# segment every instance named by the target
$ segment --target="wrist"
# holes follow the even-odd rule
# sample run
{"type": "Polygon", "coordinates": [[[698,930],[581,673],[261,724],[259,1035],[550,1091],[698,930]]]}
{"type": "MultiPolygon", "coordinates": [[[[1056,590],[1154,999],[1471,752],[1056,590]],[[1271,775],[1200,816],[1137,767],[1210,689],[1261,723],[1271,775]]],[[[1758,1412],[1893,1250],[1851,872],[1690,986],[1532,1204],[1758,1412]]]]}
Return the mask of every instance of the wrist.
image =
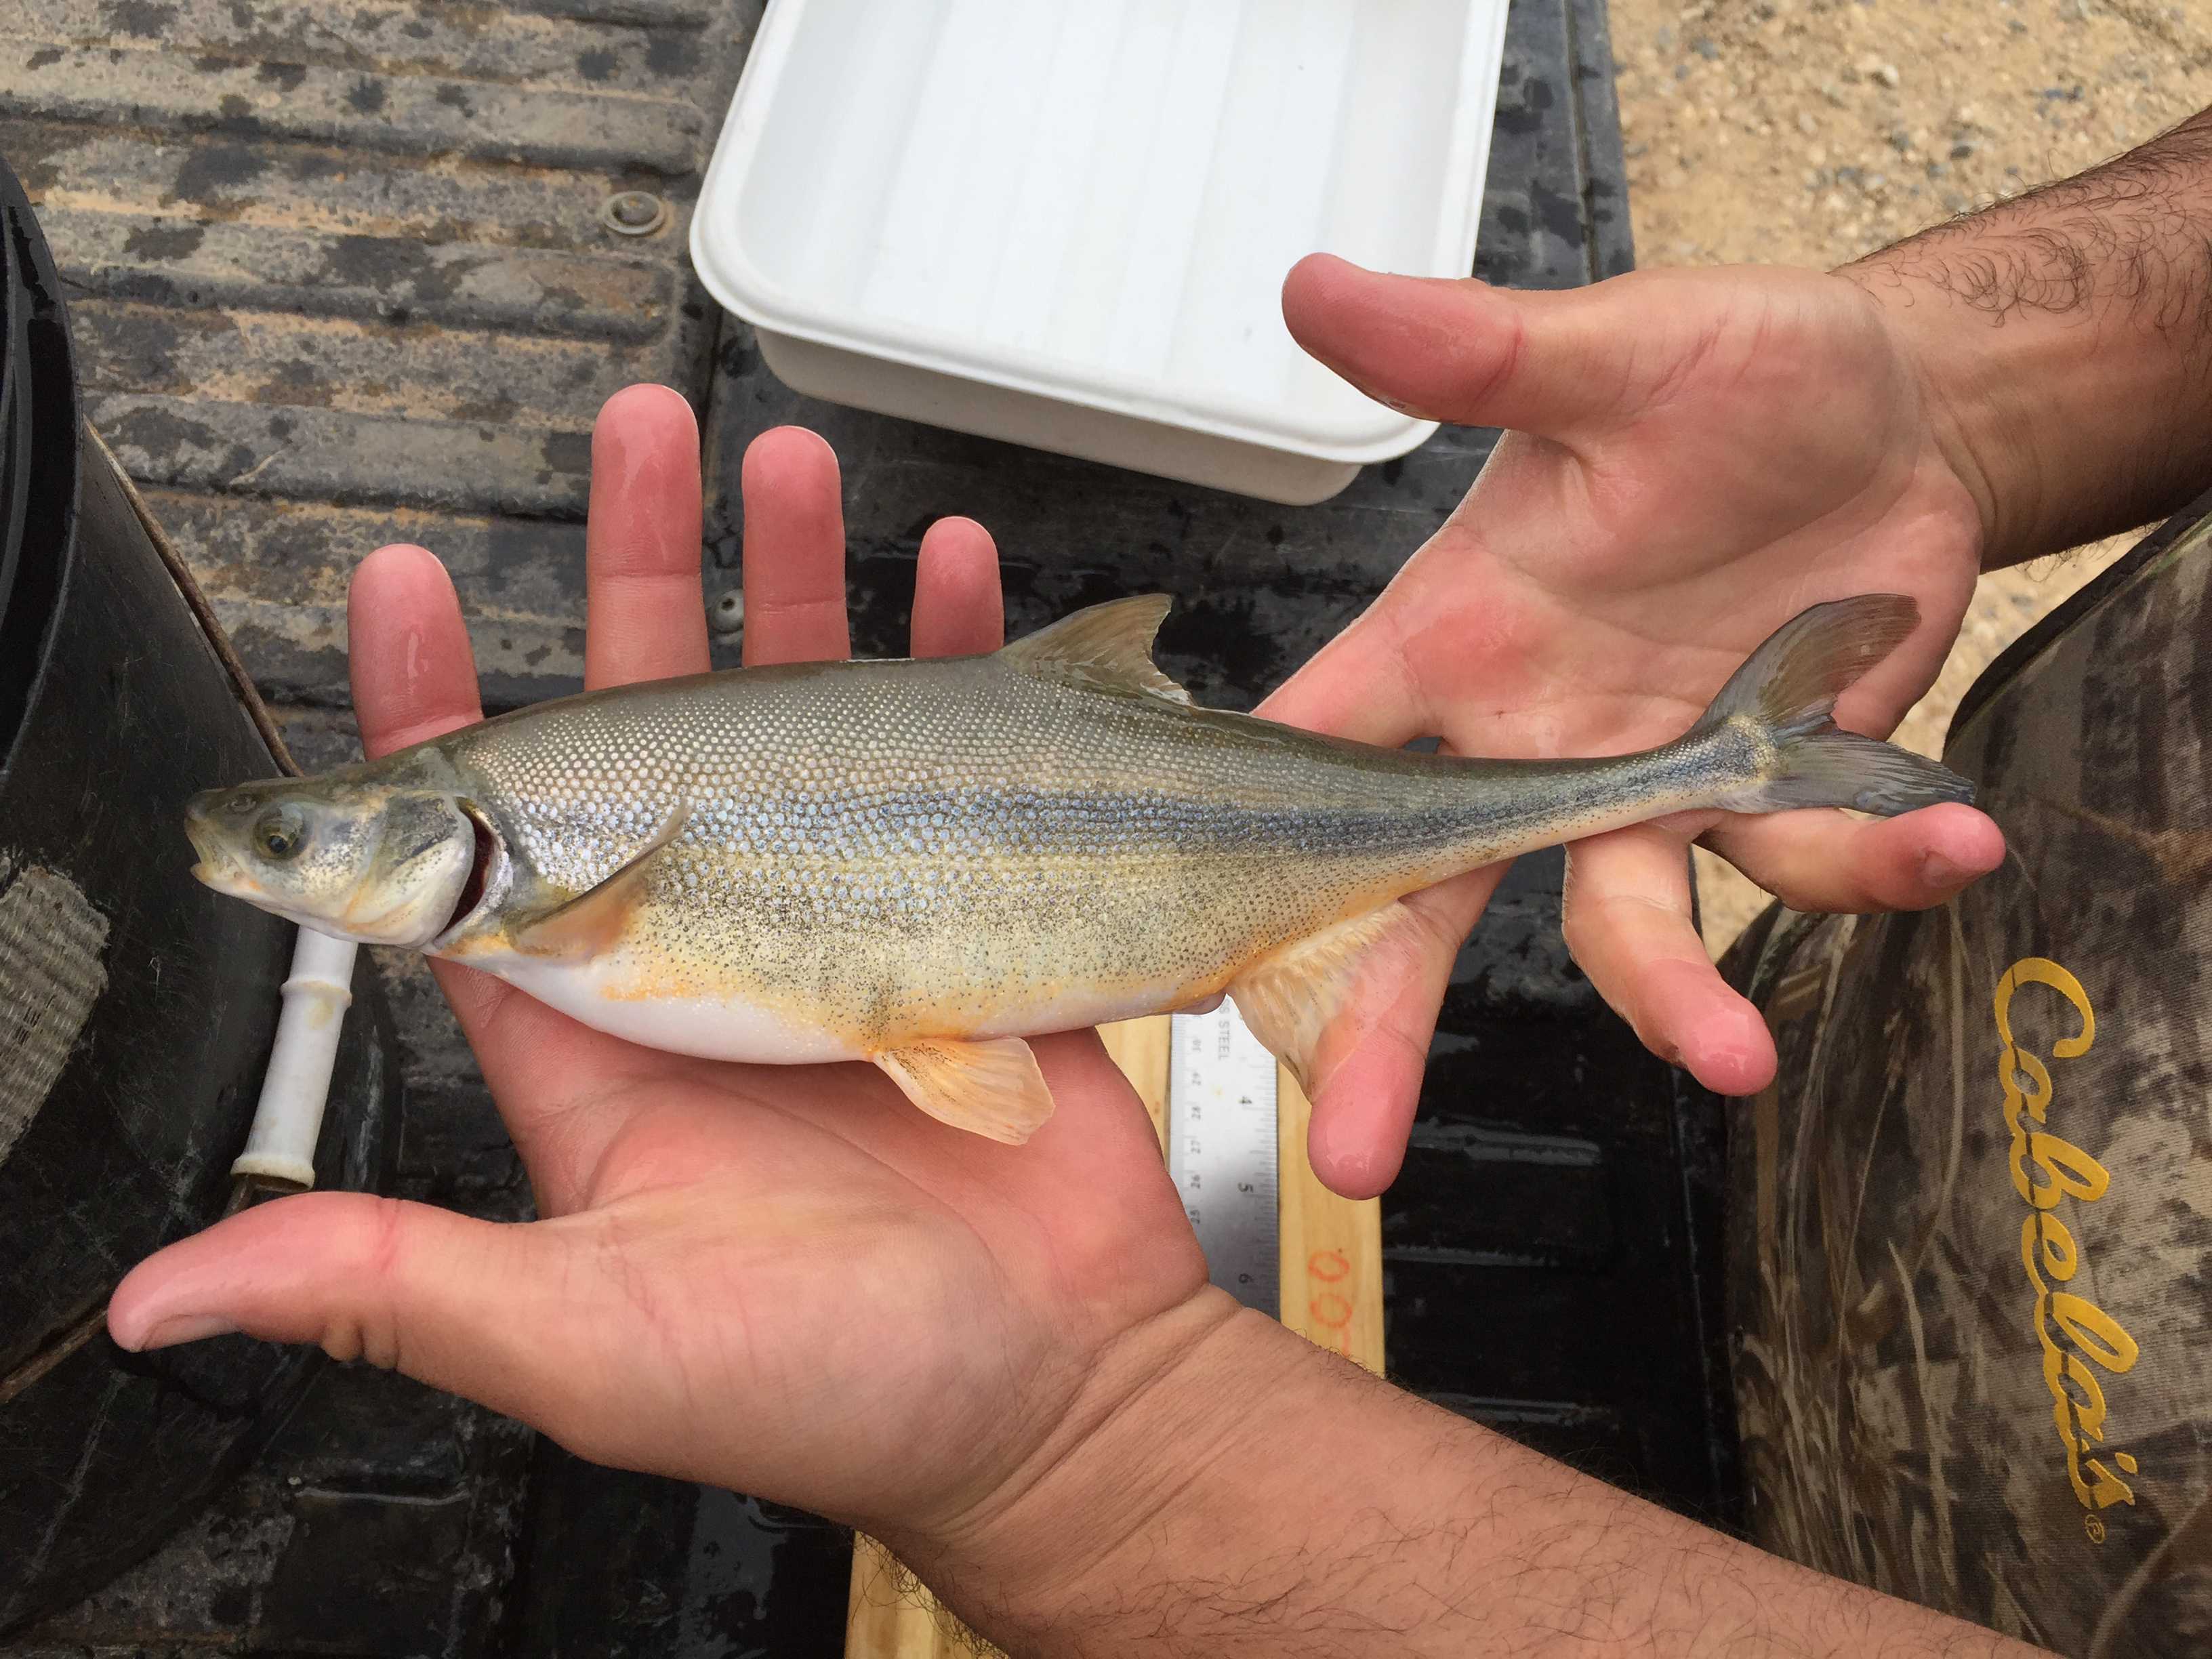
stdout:
{"type": "Polygon", "coordinates": [[[1858,287],[1875,307],[1910,379],[1918,388],[1928,441],[1973,503],[1980,529],[1978,558],[1984,569],[2012,562],[2003,555],[2014,533],[2009,517],[2018,512],[2017,483],[2006,463],[2013,452],[1995,437],[2016,423],[2002,405],[2003,386],[1992,384],[1986,357],[1977,354],[1979,330],[1970,321],[1963,325],[1950,297],[1902,262],[1889,264],[1878,254],[1834,273],[1858,287]]]}
{"type": "MultiPolygon", "coordinates": [[[[1929,442],[1972,501],[1980,521],[1980,565],[1984,570],[2005,567],[2076,542],[2059,526],[2081,516],[2073,466],[2081,452],[2069,449],[2065,439],[2082,436],[2061,404],[2082,362],[2096,351],[2096,330],[2090,318],[1995,315],[1956,289],[1945,268],[1909,240],[1836,272],[1857,285],[1876,306],[1920,392],[1929,442]]],[[[1960,246],[1953,257],[1975,258],[1960,246]]]]}
{"type": "MultiPolygon", "coordinates": [[[[961,1616],[1011,1650],[1040,1656],[1206,1653],[1218,1659],[1322,1652],[1409,1656],[1468,1652],[1474,1624],[1456,1593],[1475,1581],[1463,1551],[1485,1552],[1492,1529],[1477,1472],[1504,1473],[1547,1494],[1591,1484],[1395,1389],[1212,1290],[1130,1335],[1103,1359],[1056,1435],[960,1524],[888,1541],[961,1616]]],[[[1606,1508],[1635,1501],[1608,1493],[1606,1508]]]]}
{"type": "Polygon", "coordinates": [[[1275,1369],[1294,1356],[1285,1345],[1302,1340],[1211,1286],[1121,1334],[1100,1351],[1052,1427],[1012,1470],[960,1510],[910,1531],[879,1528],[879,1535],[949,1602],[994,1627],[1048,1621],[1054,1609],[1079,1601],[1124,1539],[1165,1505],[1176,1471],[1194,1459],[1218,1460],[1275,1369]]]}
{"type": "Polygon", "coordinates": [[[2201,117],[2104,167],[1921,234],[1838,270],[1881,306],[1893,337],[1916,368],[1935,443],[1982,514],[1984,568],[1998,568],[2131,528],[2176,509],[2212,481],[2212,416],[2201,392],[2212,356],[2212,264],[2187,229],[2212,212],[2212,123],[2201,117]]]}

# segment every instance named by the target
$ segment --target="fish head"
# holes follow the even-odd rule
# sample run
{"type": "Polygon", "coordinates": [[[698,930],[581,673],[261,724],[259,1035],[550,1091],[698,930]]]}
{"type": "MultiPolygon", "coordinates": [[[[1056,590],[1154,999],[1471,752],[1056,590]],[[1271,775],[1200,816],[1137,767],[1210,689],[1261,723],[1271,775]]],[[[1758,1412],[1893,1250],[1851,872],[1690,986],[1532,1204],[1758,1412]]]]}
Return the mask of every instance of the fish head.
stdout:
{"type": "Polygon", "coordinates": [[[282,778],[203,792],[187,804],[184,827],[200,858],[192,872],[202,883],[322,933],[371,943],[423,947],[458,921],[479,892],[489,834],[480,817],[453,795],[339,775],[320,779],[282,778]]]}

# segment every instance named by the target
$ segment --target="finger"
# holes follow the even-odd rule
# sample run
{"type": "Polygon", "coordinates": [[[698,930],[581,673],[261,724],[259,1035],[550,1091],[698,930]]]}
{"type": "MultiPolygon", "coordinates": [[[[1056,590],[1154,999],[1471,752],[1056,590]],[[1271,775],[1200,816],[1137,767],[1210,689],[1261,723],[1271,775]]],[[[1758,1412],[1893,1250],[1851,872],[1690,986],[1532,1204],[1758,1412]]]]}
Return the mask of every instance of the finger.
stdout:
{"type": "Polygon", "coordinates": [[[1458,951],[1507,866],[1474,871],[1401,901],[1416,927],[1393,933],[1364,961],[1351,1000],[1324,1032],[1314,1055],[1307,1155],[1316,1176],[1332,1190],[1353,1200],[1378,1195],[1395,1179],[1414,1117],[1436,1020],[1458,951]]]}
{"type": "Polygon", "coordinates": [[[1563,925],[1570,952],[1607,1003],[1628,1022],[1646,1047],[1723,1096],[1753,1094],[1772,1079],[1776,1060],[1771,1035],[1758,1012],[1720,979],[1692,924],[1686,835],[1679,829],[1649,823],[1572,843],[1569,848],[1563,925]]]}
{"type": "Polygon", "coordinates": [[[910,627],[910,653],[915,658],[974,654],[995,651],[1004,641],[1004,605],[996,548],[991,536],[980,524],[963,517],[937,520],[924,534],[920,550],[910,627]]]}
{"type": "Polygon", "coordinates": [[[586,550],[587,605],[585,680],[587,689],[702,672],[709,665],[701,575],[702,507],[698,431],[690,404],[665,385],[641,384],[618,392],[605,402],[593,427],[586,550]]]}
{"type": "Polygon", "coordinates": [[[471,644],[452,580],[439,560],[420,546],[393,544],[374,551],[356,570],[349,586],[348,605],[349,668],[356,717],[365,752],[371,759],[483,719],[471,644]]]}
{"type": "Polygon", "coordinates": [[[1973,880],[1997,867],[2005,855],[2002,833],[1990,818],[1967,805],[1944,804],[1873,822],[1851,819],[1840,812],[1806,811],[1724,817],[1698,839],[1793,909],[1836,914],[1923,909],[1943,902],[1973,880]]]}
{"type": "Polygon", "coordinates": [[[316,1344],[342,1360],[361,1358],[534,1423],[560,1417],[560,1400],[573,1396],[559,1373],[589,1370],[592,1358],[568,1346],[552,1364],[550,1334],[574,1331],[578,1321],[560,1307],[560,1242],[544,1227],[502,1226],[424,1206],[356,1194],[315,1194],[270,1202],[243,1212],[149,1257],[124,1279],[110,1303],[108,1331],[118,1346],[133,1352],[236,1331],[271,1341],[316,1344]]]}
{"type": "Polygon", "coordinates": [[[1629,390],[1624,370],[1635,361],[1618,328],[1607,325],[1613,293],[1573,294],[1503,290],[1471,279],[1419,278],[1370,272],[1334,256],[1315,253],[1295,265],[1283,284],[1282,311],[1290,331],[1305,349],[1362,391],[1394,408],[1429,419],[1551,434],[1618,407],[1629,390]]]}
{"type": "MultiPolygon", "coordinates": [[[[419,547],[394,544],[372,554],[356,571],[349,599],[349,651],[355,703],[365,750],[372,758],[482,719],[469,641],[452,583],[440,561],[419,547]]],[[[533,1111],[507,1109],[508,1124],[549,1212],[566,1207],[583,1176],[584,1158],[556,1157],[562,1126],[574,1116],[562,1103],[605,1091],[606,1053],[629,1054],[625,1045],[605,1045],[575,1024],[487,975],[447,961],[429,963],[479,1059],[496,1099],[540,1103],[533,1111]],[[557,1074],[557,1088],[544,1080],[557,1074]]]]}
{"type": "Polygon", "coordinates": [[[841,659],[851,653],[847,621],[844,534],[838,469],[834,453],[823,438],[803,428],[787,426],[763,434],[748,447],[740,472],[744,506],[743,570],[745,625],[742,658],[749,665],[841,659]]]}

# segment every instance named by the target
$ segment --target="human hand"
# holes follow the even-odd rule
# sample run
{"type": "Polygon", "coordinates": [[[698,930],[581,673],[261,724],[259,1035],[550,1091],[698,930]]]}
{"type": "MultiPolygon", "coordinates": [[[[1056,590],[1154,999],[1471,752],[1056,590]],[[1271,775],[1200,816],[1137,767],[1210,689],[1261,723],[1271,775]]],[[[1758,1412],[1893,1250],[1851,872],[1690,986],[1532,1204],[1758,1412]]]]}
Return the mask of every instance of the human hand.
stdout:
{"type": "MultiPolygon", "coordinates": [[[[1625,753],[1680,736],[1744,658],[1774,629],[1811,604],[1868,592],[1905,592],[1919,601],[1920,628],[1838,702],[1839,725],[1886,735],[1933,680],[1956,633],[1981,562],[1984,515],[1946,412],[1924,384],[1915,344],[1880,302],[1845,277],[1772,268],[1646,271],[1566,293],[1514,293],[1475,283],[1378,276],[1318,255],[1295,268],[1284,289],[1285,317],[1302,345],[1372,396],[1432,419],[1510,428],[1464,502],[1365,613],[1261,707],[1270,717],[1384,745],[1434,734],[1458,754],[1541,757],[1625,753]]],[[[1773,1075],[1775,1051],[1762,1019],[1717,976],[1692,926],[1687,846],[1698,839],[1796,908],[1830,911],[1916,908],[1940,902],[2002,857],[1996,826],[1971,808],[1945,805],[1871,823],[1826,810],[1759,817],[1694,812],[1578,842],[1570,848],[1565,930],[1576,961],[1650,1048],[1725,1095],[1753,1093],[1773,1075]]],[[[1405,899],[1424,926],[1370,971],[1316,1056],[1310,1151],[1317,1174],[1348,1196],[1379,1193],[1395,1175],[1416,1102],[1430,1036],[1453,957],[1503,871],[1492,868],[1405,899]]]]}
{"type": "MultiPolygon", "coordinates": [[[[356,1194],[308,1194],[253,1207],[143,1262],[114,1293],[109,1330],[134,1351],[231,1330],[367,1358],[523,1419],[589,1459],[713,1482],[814,1510],[893,1538],[946,1535],[1048,1439],[1081,1389],[1146,1326],[1207,1325],[1231,1311],[1206,1276],[1142,1108],[1090,1032],[1036,1042],[1058,1110],[1025,1147],[1006,1147],[926,1118],[872,1066],[737,1066],[650,1051],[586,1029],[487,975],[434,961],[530,1174],[541,1219],[507,1226],[356,1194]]],[[[681,397],[649,386],[611,398],[593,433],[586,678],[594,687],[705,669],[696,428],[681,397]]],[[[744,462],[747,661],[757,663],[845,655],[844,544],[836,461],[819,438],[789,428],[757,439],[744,462]]],[[[362,563],[349,616],[356,703],[366,750],[377,756],[481,718],[467,635],[447,573],[421,548],[386,547],[362,563]]],[[[979,526],[948,519],[923,539],[912,622],[916,655],[995,649],[1003,629],[994,549],[979,526]]]]}
{"type": "MultiPolygon", "coordinates": [[[[1811,1576],[1570,1472],[1370,1376],[1212,1289],[1140,1105],[1088,1032],[1036,1042],[1059,1108],[1024,1147],[1006,1147],[915,1112],[874,1066],[736,1066],[644,1050],[578,1025],[495,980],[434,962],[531,1175],[542,1219],[507,1226],[356,1194],[306,1194],[253,1207],[141,1263],[111,1300],[110,1334],[134,1351],[235,1329],[369,1358],[522,1418],[588,1458],[734,1486],[853,1522],[886,1540],[957,1607],[1016,1650],[1048,1655],[1522,1653],[1534,1632],[1575,1644],[1686,1654],[1714,1627],[1791,1650],[1872,1639],[1894,1652],[1999,1653],[1923,1613],[1811,1576]]],[[[680,398],[637,387],[611,400],[594,434],[586,679],[595,686],[704,665],[695,428],[680,398]]],[[[744,463],[747,659],[762,663],[842,653],[842,538],[835,463],[818,438],[787,428],[757,440],[744,463]]],[[[461,614],[441,567],[422,549],[391,548],[362,564],[349,613],[357,711],[372,755],[466,724],[479,715],[461,614]]],[[[993,550],[978,526],[951,520],[924,538],[913,622],[917,653],[988,648],[1001,629],[993,550]]]]}

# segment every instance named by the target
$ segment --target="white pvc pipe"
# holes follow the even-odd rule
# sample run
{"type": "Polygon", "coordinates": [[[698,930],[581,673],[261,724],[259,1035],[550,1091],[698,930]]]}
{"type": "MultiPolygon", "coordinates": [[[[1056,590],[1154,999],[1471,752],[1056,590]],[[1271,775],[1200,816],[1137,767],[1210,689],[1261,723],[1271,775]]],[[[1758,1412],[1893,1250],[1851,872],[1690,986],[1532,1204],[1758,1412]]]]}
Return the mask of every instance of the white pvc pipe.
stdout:
{"type": "Polygon", "coordinates": [[[306,1190],[315,1184],[314,1155],[346,1011],[351,1001],[350,981],[358,946],[356,941],[337,939],[302,927],[298,933],[290,977],[284,982],[278,1028],[246,1150],[232,1165],[232,1175],[280,1180],[306,1190]]]}

